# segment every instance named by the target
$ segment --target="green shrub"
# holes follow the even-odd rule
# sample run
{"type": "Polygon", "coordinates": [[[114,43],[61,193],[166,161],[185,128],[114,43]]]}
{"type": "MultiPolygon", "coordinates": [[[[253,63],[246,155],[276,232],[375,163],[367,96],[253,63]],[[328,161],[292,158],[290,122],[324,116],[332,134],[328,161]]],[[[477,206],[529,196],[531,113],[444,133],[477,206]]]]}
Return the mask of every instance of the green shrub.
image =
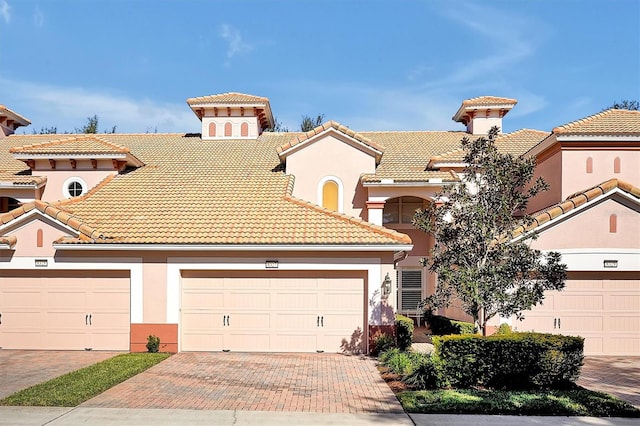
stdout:
{"type": "Polygon", "coordinates": [[[417,363],[413,368],[413,371],[405,376],[403,380],[406,384],[417,390],[435,389],[443,385],[443,381],[441,379],[441,369],[438,360],[429,354],[419,354],[419,358],[416,359],[417,363]]]}
{"type": "Polygon", "coordinates": [[[425,319],[433,335],[444,335],[475,334],[476,330],[473,323],[453,320],[443,316],[435,315],[427,315],[425,319]]]}
{"type": "Polygon", "coordinates": [[[479,385],[496,388],[563,388],[574,382],[579,376],[583,360],[583,338],[558,335],[534,333],[513,333],[486,337],[478,336],[453,336],[433,337],[435,355],[442,363],[443,379],[455,387],[471,387],[479,385]]]}
{"type": "Polygon", "coordinates": [[[503,335],[512,333],[513,332],[511,327],[509,324],[505,323],[501,323],[495,334],[499,335],[503,335]]]}
{"type": "Polygon", "coordinates": [[[160,338],[154,335],[149,335],[148,338],[146,346],[148,352],[152,353],[156,353],[159,351],[160,343],[160,338]]]}
{"type": "Polygon", "coordinates": [[[395,347],[396,343],[394,337],[385,333],[377,335],[374,339],[374,346],[372,352],[371,350],[373,356],[377,356],[379,354],[395,347]]]}
{"type": "Polygon", "coordinates": [[[407,375],[412,373],[423,361],[424,354],[401,351],[397,348],[394,348],[382,353],[379,357],[380,362],[387,367],[393,373],[401,375],[407,375]]]}
{"type": "Polygon", "coordinates": [[[400,315],[395,315],[396,336],[396,340],[397,346],[400,350],[404,351],[408,350],[411,346],[413,337],[414,325],[413,320],[407,317],[400,315]]]}

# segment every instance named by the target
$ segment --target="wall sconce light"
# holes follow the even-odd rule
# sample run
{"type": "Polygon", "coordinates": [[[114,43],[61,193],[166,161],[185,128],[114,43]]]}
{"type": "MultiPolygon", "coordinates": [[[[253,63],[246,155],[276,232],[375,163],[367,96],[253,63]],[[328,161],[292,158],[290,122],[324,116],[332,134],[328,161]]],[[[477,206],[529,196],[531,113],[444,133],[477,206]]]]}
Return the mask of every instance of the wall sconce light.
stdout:
{"type": "Polygon", "coordinates": [[[390,278],[389,273],[387,273],[382,283],[382,292],[383,296],[387,296],[390,295],[391,291],[391,285],[392,283],[390,278]]]}

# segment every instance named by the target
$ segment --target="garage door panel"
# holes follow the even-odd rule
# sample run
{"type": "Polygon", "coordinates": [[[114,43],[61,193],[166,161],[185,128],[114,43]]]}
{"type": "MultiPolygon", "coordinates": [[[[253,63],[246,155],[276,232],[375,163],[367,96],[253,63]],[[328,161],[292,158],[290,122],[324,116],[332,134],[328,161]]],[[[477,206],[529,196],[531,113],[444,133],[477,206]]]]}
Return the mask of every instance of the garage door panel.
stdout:
{"type": "Polygon", "coordinates": [[[194,289],[190,289],[183,293],[183,305],[188,306],[192,309],[203,308],[220,308],[224,307],[224,292],[215,290],[207,291],[198,291],[194,289]]]}
{"type": "Polygon", "coordinates": [[[217,332],[208,330],[206,331],[190,331],[186,334],[183,335],[182,350],[187,351],[219,351],[224,348],[223,341],[224,337],[222,332],[217,332]]]}
{"type": "Polygon", "coordinates": [[[228,293],[225,302],[225,307],[232,309],[236,307],[262,309],[269,309],[270,305],[271,297],[270,293],[266,292],[258,292],[254,293],[246,291],[240,292],[233,290],[228,293]]]}
{"type": "Polygon", "coordinates": [[[130,312],[129,273],[121,271],[68,271],[35,270],[31,271],[21,271],[3,271],[3,277],[0,281],[0,311],[3,315],[0,331],[0,346],[13,349],[83,350],[87,348],[99,349],[92,346],[91,333],[100,334],[100,348],[112,350],[129,350],[130,312]],[[91,324],[87,315],[92,315],[91,324]]]}
{"type": "Polygon", "coordinates": [[[565,293],[562,297],[558,297],[555,301],[554,308],[562,310],[588,310],[592,311],[596,310],[601,311],[604,305],[604,296],[600,295],[592,295],[588,294],[584,295],[565,293]]]}
{"type": "Polygon", "coordinates": [[[272,307],[276,309],[290,309],[293,307],[301,309],[315,309],[319,307],[318,296],[315,292],[311,293],[311,292],[304,293],[300,292],[298,293],[286,291],[277,291],[274,295],[272,303],[272,307]]]}
{"type": "MultiPolygon", "coordinates": [[[[305,277],[304,271],[299,277],[291,276],[279,277],[277,272],[269,271],[265,277],[250,272],[243,278],[238,271],[227,271],[233,278],[223,278],[225,283],[222,312],[229,317],[229,322],[221,329],[217,326],[199,324],[192,317],[194,306],[206,305],[202,296],[207,293],[207,283],[211,280],[204,271],[194,274],[190,271],[183,271],[181,350],[219,350],[220,347],[204,346],[206,342],[201,339],[200,343],[194,344],[193,331],[203,331],[208,328],[210,333],[223,333],[222,348],[237,351],[295,351],[310,352],[318,350],[339,352],[342,339],[351,339],[354,329],[362,329],[364,321],[364,280],[360,278],[342,278],[332,271],[333,278],[326,278],[327,273],[311,272],[305,277]],[[320,325],[320,318],[326,319],[333,314],[333,320],[320,325]]],[[[223,270],[211,274],[224,274],[223,270]]],[[[292,275],[291,270],[282,275],[292,275]]]]}
{"type": "Polygon", "coordinates": [[[607,299],[605,307],[607,310],[614,311],[633,311],[637,312],[640,311],[640,295],[626,294],[620,295],[612,295],[607,299]]]}
{"type": "Polygon", "coordinates": [[[318,315],[305,312],[277,312],[273,314],[274,319],[273,324],[273,329],[278,330],[294,330],[292,331],[308,330],[313,327],[318,327],[318,315]]]}
{"type": "Polygon", "coordinates": [[[0,307],[6,310],[8,308],[16,308],[30,306],[39,306],[43,304],[43,296],[39,290],[34,290],[30,291],[26,290],[8,290],[1,293],[2,299],[0,302],[0,307]]]}
{"type": "Polygon", "coordinates": [[[585,355],[637,355],[640,351],[640,280],[630,278],[632,273],[606,273],[592,273],[571,273],[564,290],[560,292],[547,292],[544,306],[535,307],[531,312],[525,312],[525,320],[521,322],[514,322],[518,330],[532,330],[583,336],[585,340],[585,355]],[[552,327],[554,319],[562,322],[559,330],[552,327]],[[616,275],[619,279],[610,279],[616,275]],[[583,277],[577,280],[576,276],[583,277]],[[550,299],[553,303],[549,304],[550,299]]]}

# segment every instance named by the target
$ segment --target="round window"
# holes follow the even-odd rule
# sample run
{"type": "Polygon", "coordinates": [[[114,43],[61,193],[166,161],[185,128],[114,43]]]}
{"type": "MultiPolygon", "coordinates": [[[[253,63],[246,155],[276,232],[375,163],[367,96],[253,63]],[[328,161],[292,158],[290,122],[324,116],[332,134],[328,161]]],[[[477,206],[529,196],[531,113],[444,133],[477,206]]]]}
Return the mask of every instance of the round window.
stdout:
{"type": "Polygon", "coordinates": [[[63,193],[66,198],[70,198],[75,197],[82,195],[87,192],[87,186],[85,182],[81,179],[77,177],[73,177],[66,180],[63,185],[63,193]]]}

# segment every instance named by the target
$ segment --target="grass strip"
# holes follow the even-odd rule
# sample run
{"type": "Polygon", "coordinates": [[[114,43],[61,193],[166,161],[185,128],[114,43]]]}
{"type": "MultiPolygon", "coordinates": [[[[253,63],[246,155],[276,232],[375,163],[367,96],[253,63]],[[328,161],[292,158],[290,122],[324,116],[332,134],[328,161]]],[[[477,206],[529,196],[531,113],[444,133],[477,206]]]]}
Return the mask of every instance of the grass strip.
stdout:
{"type": "Polygon", "coordinates": [[[400,392],[397,396],[406,411],[412,413],[441,414],[535,415],[540,416],[582,416],[605,417],[640,417],[640,411],[629,404],[615,397],[604,393],[591,391],[583,388],[568,390],[534,391],[463,390],[440,390],[410,391],[400,392]]]}
{"type": "Polygon", "coordinates": [[[21,406],[44,406],[73,407],[142,372],[169,357],[169,354],[161,353],[129,353],[116,356],[98,363],[66,374],[50,380],[19,391],[1,400],[0,405],[21,406]]]}

